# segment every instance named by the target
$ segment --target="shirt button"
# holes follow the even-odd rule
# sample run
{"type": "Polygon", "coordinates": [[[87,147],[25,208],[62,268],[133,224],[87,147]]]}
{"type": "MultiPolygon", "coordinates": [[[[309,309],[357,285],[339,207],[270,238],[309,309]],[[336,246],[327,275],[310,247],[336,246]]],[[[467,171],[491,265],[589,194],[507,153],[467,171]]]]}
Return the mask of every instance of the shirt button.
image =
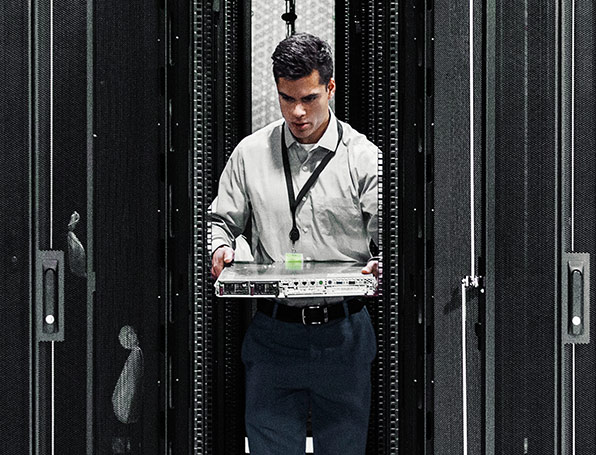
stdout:
{"type": "Polygon", "coordinates": [[[302,169],[305,173],[306,172],[309,170],[308,166],[303,166],[302,169]]]}
{"type": "Polygon", "coordinates": [[[305,195],[302,200],[305,201],[307,200],[307,198],[305,195]]]}
{"type": "Polygon", "coordinates": [[[303,228],[303,232],[306,233],[308,232],[308,229],[307,228],[303,228]]]}

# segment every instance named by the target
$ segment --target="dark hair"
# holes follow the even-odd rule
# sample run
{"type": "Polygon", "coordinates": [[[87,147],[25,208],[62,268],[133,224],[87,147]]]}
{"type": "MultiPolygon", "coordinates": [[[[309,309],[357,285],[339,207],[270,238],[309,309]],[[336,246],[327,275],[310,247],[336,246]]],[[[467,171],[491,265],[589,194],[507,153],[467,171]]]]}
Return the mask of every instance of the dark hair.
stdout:
{"type": "Polygon", "coordinates": [[[331,48],[327,42],[313,35],[306,33],[297,33],[281,41],[277,46],[271,57],[273,61],[273,71],[276,82],[281,78],[296,80],[310,75],[315,70],[319,71],[320,79],[320,83],[326,85],[329,81],[333,74],[333,61],[331,48]]]}

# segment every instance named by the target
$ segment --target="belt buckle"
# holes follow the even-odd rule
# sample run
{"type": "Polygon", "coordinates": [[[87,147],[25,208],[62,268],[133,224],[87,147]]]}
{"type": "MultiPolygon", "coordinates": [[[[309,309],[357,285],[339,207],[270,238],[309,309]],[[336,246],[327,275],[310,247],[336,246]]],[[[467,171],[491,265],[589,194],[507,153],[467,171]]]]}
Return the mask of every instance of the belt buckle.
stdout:
{"type": "Polygon", "coordinates": [[[325,323],[327,323],[329,320],[328,314],[328,310],[327,306],[322,306],[315,305],[315,306],[302,307],[302,321],[303,325],[319,325],[325,323]],[[323,310],[323,322],[318,321],[308,322],[307,324],[305,310],[310,309],[308,310],[315,309],[320,309],[322,308],[323,310]]]}

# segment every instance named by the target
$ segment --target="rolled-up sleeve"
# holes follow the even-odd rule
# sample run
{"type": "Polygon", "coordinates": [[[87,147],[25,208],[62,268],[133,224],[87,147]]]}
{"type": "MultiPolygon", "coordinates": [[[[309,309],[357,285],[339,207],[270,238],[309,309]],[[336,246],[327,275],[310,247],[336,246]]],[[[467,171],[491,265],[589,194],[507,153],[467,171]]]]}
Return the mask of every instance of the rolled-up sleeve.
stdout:
{"type": "Polygon", "coordinates": [[[247,192],[244,161],[241,143],[231,155],[220,178],[217,196],[212,203],[209,212],[212,230],[211,247],[211,253],[224,244],[235,248],[235,238],[243,232],[250,215],[250,202],[247,192]]]}

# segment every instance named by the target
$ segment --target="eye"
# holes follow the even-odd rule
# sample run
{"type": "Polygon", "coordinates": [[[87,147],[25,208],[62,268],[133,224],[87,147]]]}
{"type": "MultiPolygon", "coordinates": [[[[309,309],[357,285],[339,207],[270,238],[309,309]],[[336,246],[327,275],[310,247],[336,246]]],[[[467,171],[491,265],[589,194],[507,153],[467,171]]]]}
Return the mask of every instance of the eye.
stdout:
{"type": "Polygon", "coordinates": [[[291,101],[294,99],[292,98],[291,97],[284,94],[282,94],[280,93],[281,98],[285,101],[291,101]]]}
{"type": "Polygon", "coordinates": [[[315,100],[318,96],[319,95],[310,95],[303,98],[304,103],[305,102],[311,102],[315,100]]]}

